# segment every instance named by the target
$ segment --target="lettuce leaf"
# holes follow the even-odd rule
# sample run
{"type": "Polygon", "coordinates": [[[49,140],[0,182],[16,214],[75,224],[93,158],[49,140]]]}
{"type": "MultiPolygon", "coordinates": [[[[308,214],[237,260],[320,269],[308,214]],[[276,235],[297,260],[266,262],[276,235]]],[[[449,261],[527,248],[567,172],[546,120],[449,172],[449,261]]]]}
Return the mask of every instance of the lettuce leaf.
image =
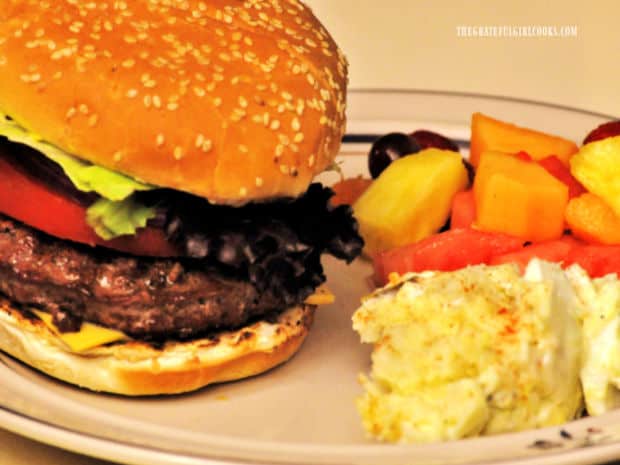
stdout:
{"type": "Polygon", "coordinates": [[[31,132],[0,112],[0,136],[6,137],[9,141],[31,147],[59,165],[77,189],[84,192],[94,192],[102,197],[87,210],[87,221],[100,237],[107,240],[123,235],[134,235],[138,228],[146,226],[147,221],[155,216],[156,212],[154,208],[146,207],[135,201],[133,194],[138,191],[152,190],[157,187],[139,181],[127,176],[97,165],[78,159],[59,148],[45,141],[39,136],[31,132]]]}
{"type": "Polygon", "coordinates": [[[156,216],[156,209],[142,205],[134,201],[132,197],[129,197],[121,201],[112,201],[105,199],[101,199],[95,202],[87,211],[87,222],[102,239],[109,240],[124,235],[130,235],[134,234],[138,228],[142,228],[146,226],[148,220],[156,216]]]}

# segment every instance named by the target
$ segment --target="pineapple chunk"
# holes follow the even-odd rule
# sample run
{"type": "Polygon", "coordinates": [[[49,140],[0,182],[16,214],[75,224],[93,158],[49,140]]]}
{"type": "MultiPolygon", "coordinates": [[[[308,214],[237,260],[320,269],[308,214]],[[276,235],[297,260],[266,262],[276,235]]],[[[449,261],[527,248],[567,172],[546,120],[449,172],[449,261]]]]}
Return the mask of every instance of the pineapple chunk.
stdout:
{"type": "Polygon", "coordinates": [[[570,160],[571,173],[590,192],[601,198],[613,209],[616,214],[620,216],[620,135],[586,144],[570,160]]]}
{"type": "Polygon", "coordinates": [[[446,222],[449,216],[452,199],[456,193],[466,188],[468,184],[468,174],[460,155],[456,152],[432,148],[396,160],[375,180],[353,206],[355,215],[360,225],[360,231],[366,243],[365,252],[370,255],[424,239],[439,230],[446,222]]]}

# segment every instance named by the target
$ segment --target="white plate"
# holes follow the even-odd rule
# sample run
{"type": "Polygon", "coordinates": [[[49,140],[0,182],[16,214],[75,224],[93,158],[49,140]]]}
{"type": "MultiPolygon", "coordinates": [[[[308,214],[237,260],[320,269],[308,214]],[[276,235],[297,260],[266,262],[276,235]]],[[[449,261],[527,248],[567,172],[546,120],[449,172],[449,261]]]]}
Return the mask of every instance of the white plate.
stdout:
{"type": "MultiPolygon", "coordinates": [[[[362,294],[367,293],[366,278],[370,272],[369,264],[360,260],[349,267],[328,259],[326,265],[330,287],[338,297],[337,303],[318,312],[315,326],[302,349],[295,358],[285,365],[259,377],[205,389],[193,394],[173,397],[129,399],[86,392],[53,380],[2,355],[0,363],[0,426],[20,434],[62,448],[110,460],[132,464],[200,464],[241,463],[308,464],[420,464],[454,463],[585,464],[620,458],[620,412],[573,422],[563,427],[440,444],[413,446],[377,444],[365,437],[354,404],[355,397],[361,393],[356,376],[369,368],[369,348],[361,345],[350,324],[350,318],[362,294]]],[[[579,140],[592,128],[611,117],[564,108],[508,99],[455,94],[415,92],[351,92],[348,135],[342,154],[344,171],[349,175],[365,172],[367,150],[373,135],[399,130],[406,131],[422,128],[438,130],[467,144],[470,113],[479,111],[579,140]]],[[[325,182],[333,181],[333,175],[326,175],[325,182]]]]}

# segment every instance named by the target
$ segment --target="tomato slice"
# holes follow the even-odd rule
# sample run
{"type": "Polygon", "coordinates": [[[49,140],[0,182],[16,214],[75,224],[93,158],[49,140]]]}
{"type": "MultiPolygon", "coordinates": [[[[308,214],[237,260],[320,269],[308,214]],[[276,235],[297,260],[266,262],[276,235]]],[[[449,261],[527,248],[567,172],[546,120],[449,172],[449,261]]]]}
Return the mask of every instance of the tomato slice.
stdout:
{"type": "Polygon", "coordinates": [[[160,256],[178,256],[178,250],[167,240],[163,231],[155,228],[145,228],[141,230],[134,236],[124,236],[108,241],[101,239],[86,222],[86,208],[79,204],[47,188],[16,169],[0,156],[0,212],[5,214],[34,228],[56,237],[94,246],[98,245],[137,255],[160,256]]]}
{"type": "Polygon", "coordinates": [[[520,249],[524,244],[524,240],[504,234],[479,231],[467,228],[454,229],[437,234],[415,243],[381,253],[374,260],[376,278],[380,284],[385,284],[388,280],[390,273],[395,272],[402,274],[409,272],[419,272],[428,270],[439,271],[453,271],[469,265],[486,264],[495,256],[520,249]]]}

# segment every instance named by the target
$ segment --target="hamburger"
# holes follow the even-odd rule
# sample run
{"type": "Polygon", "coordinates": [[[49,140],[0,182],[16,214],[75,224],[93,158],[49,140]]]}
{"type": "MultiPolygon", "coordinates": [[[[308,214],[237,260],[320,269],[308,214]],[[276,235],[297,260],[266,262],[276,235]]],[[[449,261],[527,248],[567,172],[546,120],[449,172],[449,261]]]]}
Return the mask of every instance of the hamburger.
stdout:
{"type": "Polygon", "coordinates": [[[349,207],[331,207],[331,190],[312,182],[313,177],[332,165],[344,133],[347,72],[346,61],[330,35],[306,6],[295,0],[234,1],[230,0],[117,0],[75,1],[7,0],[0,11],[0,350],[51,376],[88,389],[127,395],[171,394],[190,391],[212,383],[239,379],[261,373],[289,359],[299,349],[311,325],[320,287],[325,280],[320,257],[326,253],[350,262],[360,253],[362,243],[349,207]]]}

